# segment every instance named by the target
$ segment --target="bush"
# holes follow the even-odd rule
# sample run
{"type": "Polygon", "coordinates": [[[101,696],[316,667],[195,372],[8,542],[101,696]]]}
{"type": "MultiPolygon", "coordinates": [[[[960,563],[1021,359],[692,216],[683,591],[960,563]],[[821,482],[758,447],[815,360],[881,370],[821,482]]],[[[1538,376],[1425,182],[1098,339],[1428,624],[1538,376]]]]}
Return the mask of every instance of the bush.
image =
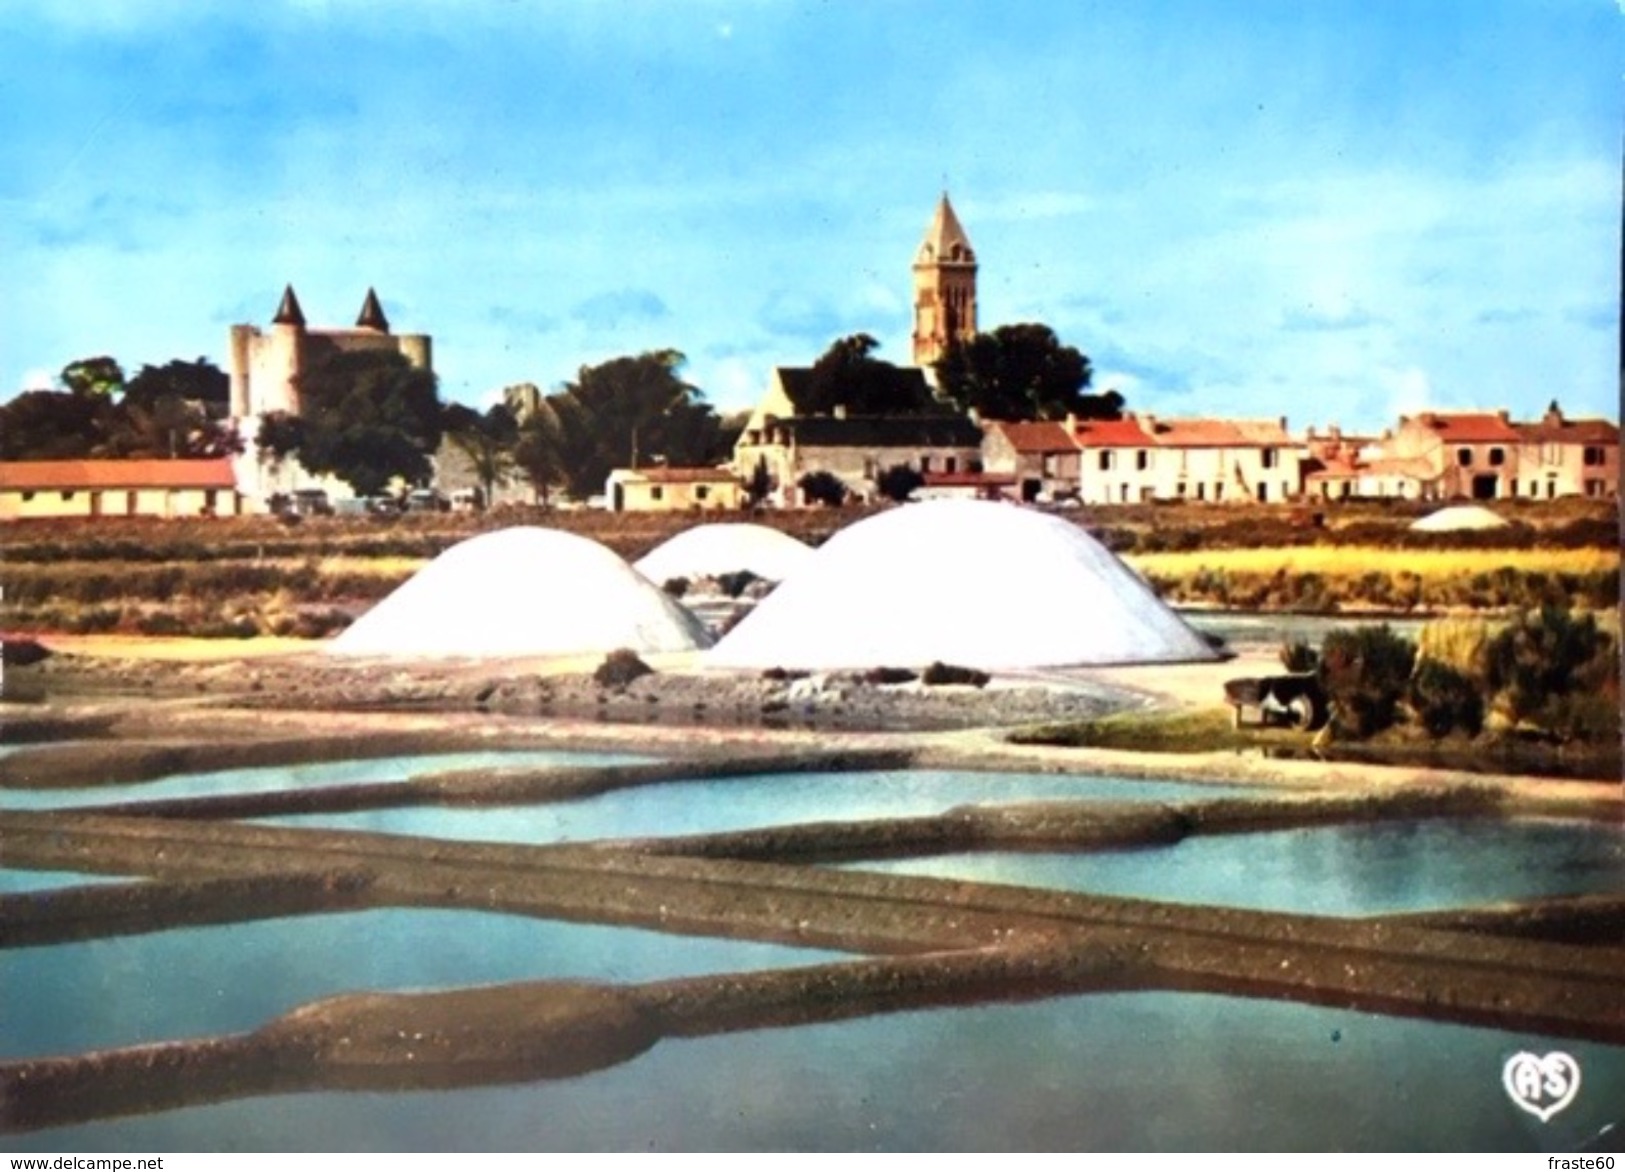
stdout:
{"type": "Polygon", "coordinates": [[[716,579],[719,589],[728,597],[738,599],[750,584],[758,580],[758,575],[749,570],[740,570],[717,575],[716,579]]]}
{"type": "Polygon", "coordinates": [[[629,649],[623,648],[610,652],[594,673],[594,681],[602,687],[623,689],[638,678],[652,673],[653,669],[641,660],[636,653],[629,649]]]}
{"type": "Polygon", "coordinates": [[[1409,702],[1419,721],[1431,736],[1439,738],[1458,730],[1475,737],[1482,729],[1484,710],[1483,699],[1473,680],[1448,664],[1434,659],[1423,659],[1418,664],[1409,686],[1409,702]]]}
{"type": "Polygon", "coordinates": [[[919,676],[924,685],[932,686],[966,684],[979,688],[985,686],[991,678],[989,674],[977,669],[945,664],[939,661],[928,665],[919,676]]]}
{"type": "Polygon", "coordinates": [[[808,501],[823,504],[829,507],[838,507],[845,503],[849,491],[842,481],[832,473],[821,470],[805,474],[798,482],[798,486],[808,501]]]}
{"type": "Polygon", "coordinates": [[[667,579],[662,586],[662,590],[669,596],[676,599],[680,599],[687,593],[690,587],[689,578],[678,576],[667,579]]]}
{"type": "Polygon", "coordinates": [[[922,474],[907,464],[898,464],[881,471],[876,478],[876,486],[880,494],[891,500],[899,503],[906,502],[915,491],[924,485],[925,481],[922,474]]]}
{"type": "Polygon", "coordinates": [[[1364,739],[1394,724],[1399,703],[1406,694],[1415,659],[1415,645],[1383,625],[1375,628],[1335,629],[1326,635],[1320,654],[1320,674],[1337,726],[1343,731],[1364,739]]]}
{"type": "Polygon", "coordinates": [[[888,667],[876,667],[866,670],[860,677],[864,683],[875,685],[893,685],[911,682],[919,678],[918,673],[906,668],[888,667]]]}
{"type": "Polygon", "coordinates": [[[1596,724],[1588,704],[1567,703],[1566,697],[1591,695],[1618,698],[1619,682],[1612,637],[1600,629],[1591,614],[1576,618],[1570,611],[1550,606],[1521,614],[1489,640],[1484,653],[1486,681],[1500,707],[1515,721],[1531,721],[1562,736],[1588,737],[1596,724]]]}

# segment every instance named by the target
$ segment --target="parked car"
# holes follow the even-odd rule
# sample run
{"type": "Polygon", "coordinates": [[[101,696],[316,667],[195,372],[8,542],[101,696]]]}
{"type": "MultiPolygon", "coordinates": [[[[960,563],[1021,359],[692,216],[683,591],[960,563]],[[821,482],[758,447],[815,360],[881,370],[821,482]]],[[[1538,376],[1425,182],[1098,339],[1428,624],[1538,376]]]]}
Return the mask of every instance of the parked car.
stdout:
{"type": "Polygon", "coordinates": [[[443,512],[448,510],[450,506],[449,501],[437,492],[430,489],[419,489],[411,492],[407,495],[403,509],[406,512],[443,512]]]}

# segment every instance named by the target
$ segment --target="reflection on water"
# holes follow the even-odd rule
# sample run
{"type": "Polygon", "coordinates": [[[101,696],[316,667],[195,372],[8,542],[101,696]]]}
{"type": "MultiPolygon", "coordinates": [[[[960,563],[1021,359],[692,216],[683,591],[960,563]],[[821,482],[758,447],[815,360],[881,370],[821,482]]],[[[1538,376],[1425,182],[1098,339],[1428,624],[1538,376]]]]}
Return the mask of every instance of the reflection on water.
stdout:
{"type": "Polygon", "coordinates": [[[442,1093],[284,1096],[64,1129],[15,1138],[37,1149],[286,1150],[806,1149],[811,1150],[1568,1150],[1620,1116],[1625,1099],[1625,1050],[1311,1007],[1186,994],[1134,993],[909,1013],[842,1023],[663,1042],[628,1064],[565,1081],[442,1093]],[[1516,1050],[1567,1049],[1584,1068],[1582,1092],[1567,1110],[1545,1126],[1513,1107],[1500,1087],[1501,1065],[1516,1050]]]}
{"type": "Polygon", "coordinates": [[[1172,845],[1125,851],[1079,854],[966,854],[851,864],[858,868],[1185,902],[1332,915],[1367,915],[1566,895],[1625,892],[1625,830],[1597,823],[1461,819],[1337,826],[1243,835],[1194,837],[1172,845]]]}
{"type": "Polygon", "coordinates": [[[1167,801],[1220,796],[1242,790],[1195,784],[1037,774],[928,770],[780,774],[642,786],[561,804],[479,809],[408,808],[338,814],[297,815],[263,820],[278,825],[352,829],[455,839],[533,843],[707,833],[810,821],[851,820],[936,814],[960,804],[1047,799],[1079,799],[1167,801]]]}
{"type": "Polygon", "coordinates": [[[412,909],[382,909],[188,929],[0,952],[0,1056],[23,1057],[249,1029],[303,1002],[347,991],[429,989],[539,979],[577,979],[629,982],[824,961],[838,954],[759,943],[664,935],[639,929],[563,923],[490,913],[412,909]]]}
{"type": "Polygon", "coordinates": [[[46,809],[151,799],[189,797],[229,793],[274,792],[362,782],[402,781],[417,775],[450,770],[536,766],[589,766],[639,763],[653,759],[639,755],[547,750],[483,750],[440,754],[353,759],[178,774],[146,782],[98,787],[37,790],[0,789],[0,809],[46,809]]]}
{"type": "Polygon", "coordinates": [[[0,868],[0,894],[17,893],[48,890],[90,884],[131,882],[126,877],[59,871],[40,871],[0,868]]]}

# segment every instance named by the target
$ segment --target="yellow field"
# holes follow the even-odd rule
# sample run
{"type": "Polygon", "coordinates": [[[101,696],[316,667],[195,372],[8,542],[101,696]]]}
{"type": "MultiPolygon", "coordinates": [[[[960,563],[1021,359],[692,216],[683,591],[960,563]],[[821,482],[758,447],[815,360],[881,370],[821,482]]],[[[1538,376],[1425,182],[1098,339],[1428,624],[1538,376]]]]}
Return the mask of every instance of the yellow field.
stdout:
{"type": "Polygon", "coordinates": [[[1328,577],[1355,577],[1372,572],[1392,574],[1407,572],[1429,579],[1488,573],[1505,568],[1526,572],[1555,573],[1596,573],[1616,569],[1620,563],[1620,551],[1591,549],[1563,550],[1452,549],[1425,550],[1372,547],[1307,546],[1287,548],[1201,550],[1131,554],[1124,559],[1144,574],[1175,578],[1202,570],[1270,574],[1283,569],[1293,574],[1313,573],[1328,577]]]}

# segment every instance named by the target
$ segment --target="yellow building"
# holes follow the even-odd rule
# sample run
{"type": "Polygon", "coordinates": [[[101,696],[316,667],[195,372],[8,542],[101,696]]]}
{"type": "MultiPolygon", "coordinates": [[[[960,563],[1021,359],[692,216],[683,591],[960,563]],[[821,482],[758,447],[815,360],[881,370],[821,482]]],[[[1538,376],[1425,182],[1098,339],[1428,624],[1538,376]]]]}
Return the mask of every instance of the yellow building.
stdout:
{"type": "Polygon", "coordinates": [[[0,519],[79,517],[184,517],[236,515],[243,510],[230,459],[206,460],[90,460],[0,462],[0,519]]]}
{"type": "Polygon", "coordinates": [[[610,474],[606,486],[606,505],[613,511],[675,511],[738,510],[747,502],[745,488],[730,468],[663,467],[657,466],[640,469],[616,469],[610,474]]]}

